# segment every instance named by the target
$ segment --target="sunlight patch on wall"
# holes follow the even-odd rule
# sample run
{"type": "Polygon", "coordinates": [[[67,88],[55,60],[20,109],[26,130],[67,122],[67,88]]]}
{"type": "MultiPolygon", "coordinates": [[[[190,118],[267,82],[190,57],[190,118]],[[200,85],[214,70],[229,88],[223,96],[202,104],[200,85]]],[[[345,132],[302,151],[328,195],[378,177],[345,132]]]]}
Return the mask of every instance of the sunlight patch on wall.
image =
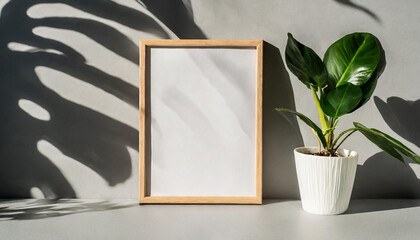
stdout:
{"type": "Polygon", "coordinates": [[[18,101],[18,105],[20,108],[31,116],[37,119],[45,121],[49,121],[51,118],[49,112],[45,109],[36,103],[30,100],[25,99],[21,99],[18,101]]]}
{"type": "MultiPolygon", "coordinates": [[[[2,9],[6,4],[10,2],[10,0],[0,0],[0,9],[2,9]]],[[[1,10],[0,12],[0,17],[1,15],[1,10]]]]}
{"type": "MultiPolygon", "coordinates": [[[[96,68],[109,75],[118,77],[119,79],[137,88],[139,84],[138,75],[139,67],[135,64],[108,49],[81,33],[72,30],[68,30],[46,27],[37,27],[32,30],[35,35],[48,39],[52,39],[68,46],[76,51],[86,59],[85,63],[96,68]]],[[[137,48],[133,51],[137,52],[137,48]]]]}
{"type": "MultiPolygon", "coordinates": [[[[99,17],[89,13],[77,9],[65,4],[38,4],[29,8],[27,13],[31,18],[40,19],[48,22],[50,17],[54,17],[52,24],[53,27],[60,20],[59,24],[73,30],[60,29],[51,27],[41,26],[33,28],[33,33],[41,37],[55,40],[72,48],[86,58],[86,63],[99,69],[104,72],[113,76],[117,76],[127,83],[137,87],[139,86],[138,70],[138,46],[140,38],[145,39],[152,39],[157,37],[153,34],[133,29],[111,20],[99,17]],[[77,19],[84,20],[92,20],[99,25],[90,31],[94,35],[86,34],[87,29],[81,30],[84,25],[73,26],[77,21],[77,19]],[[132,42],[128,44],[120,41],[125,38],[132,42]],[[112,29],[117,32],[108,32],[107,27],[112,29]],[[102,46],[100,42],[110,45],[106,47],[102,46]],[[67,18],[75,18],[71,22],[67,18]],[[132,49],[132,54],[129,50],[132,49]],[[128,57],[131,61],[125,58],[128,57]]],[[[138,4],[140,9],[134,9],[142,13],[143,8],[138,4]]]]}
{"type": "Polygon", "coordinates": [[[45,49],[32,46],[16,42],[11,42],[7,45],[10,50],[14,51],[25,52],[31,52],[29,53],[37,52],[41,52],[39,51],[46,52],[60,55],[64,55],[63,53],[54,49],[45,49]]]}
{"type": "MultiPolygon", "coordinates": [[[[99,20],[100,21],[106,21],[110,23],[118,24],[111,20],[104,18],[99,17],[88,12],[80,10],[69,5],[64,3],[41,3],[31,6],[27,11],[27,15],[32,18],[37,19],[48,17],[60,16],[75,17],[79,17],[99,20]]],[[[146,8],[139,4],[134,1],[130,5],[124,2],[120,3],[120,2],[116,3],[127,7],[140,12],[147,15],[152,16],[147,10],[146,8]]],[[[128,28],[130,27],[125,27],[128,28]]]]}
{"type": "Polygon", "coordinates": [[[96,111],[125,124],[135,129],[138,129],[138,109],[130,105],[118,98],[100,88],[64,73],[47,67],[39,66],[35,68],[35,72],[42,83],[48,88],[54,91],[65,99],[96,111]]]}
{"type": "MultiPolygon", "coordinates": [[[[138,30],[118,23],[118,22],[97,16],[94,15],[86,11],[83,11],[66,4],[60,3],[41,3],[35,5],[31,7],[27,10],[27,15],[32,18],[36,19],[61,16],[77,18],[82,18],[96,20],[104,23],[117,29],[123,33],[128,37],[135,43],[137,44],[140,36],[144,39],[149,39],[162,38],[162,36],[156,36],[155,34],[143,31],[138,30]]],[[[162,29],[173,38],[177,38],[161,21],[148,11],[146,7],[136,1],[113,1],[119,5],[139,12],[152,19],[157,22],[162,29]]],[[[100,5],[98,2],[98,8],[100,5]]]]}
{"type": "Polygon", "coordinates": [[[45,197],[43,193],[40,188],[36,187],[32,187],[30,190],[30,192],[31,198],[40,199],[45,199],[45,197]]]}

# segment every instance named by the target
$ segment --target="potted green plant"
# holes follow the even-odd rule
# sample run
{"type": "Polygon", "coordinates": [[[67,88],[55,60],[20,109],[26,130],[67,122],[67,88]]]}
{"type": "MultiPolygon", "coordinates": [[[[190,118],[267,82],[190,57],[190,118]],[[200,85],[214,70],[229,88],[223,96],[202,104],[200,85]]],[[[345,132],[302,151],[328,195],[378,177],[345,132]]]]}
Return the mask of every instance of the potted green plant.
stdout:
{"type": "Polygon", "coordinates": [[[369,100],[386,65],[385,53],[378,39],[370,33],[362,33],[356,32],[345,36],[332,44],[326,51],[323,60],[311,49],[299,42],[289,32],[285,55],[286,63],[290,71],[304,84],[309,88],[312,93],[320,120],[321,128],[302,113],[282,108],[275,108],[279,111],[293,113],[311,128],[318,142],[319,147],[302,147],[294,150],[299,186],[303,209],[311,213],[326,215],[339,214],[345,212],[348,207],[357,167],[358,154],[354,151],[339,148],[343,142],[355,132],[359,132],[384,151],[404,163],[403,155],[407,156],[416,162],[420,164],[420,157],[402,143],[388,135],[376,129],[367,127],[357,122],[353,123],[354,127],[347,129],[336,135],[335,131],[340,118],[359,109],[369,100]]]}

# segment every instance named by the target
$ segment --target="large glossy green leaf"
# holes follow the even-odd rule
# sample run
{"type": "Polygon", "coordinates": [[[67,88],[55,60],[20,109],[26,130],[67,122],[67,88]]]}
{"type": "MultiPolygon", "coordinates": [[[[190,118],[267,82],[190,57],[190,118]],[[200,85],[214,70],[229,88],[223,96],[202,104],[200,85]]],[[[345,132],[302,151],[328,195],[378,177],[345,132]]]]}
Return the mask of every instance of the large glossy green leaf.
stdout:
{"type": "Polygon", "coordinates": [[[371,141],[387,153],[403,162],[405,162],[401,155],[397,151],[397,150],[401,153],[410,158],[417,163],[420,163],[420,157],[407,147],[399,141],[384,133],[376,129],[366,127],[360,123],[354,122],[354,126],[364,135],[371,141]]]}
{"type": "Polygon", "coordinates": [[[374,72],[369,80],[364,84],[360,86],[363,94],[363,96],[359,103],[352,111],[352,112],[356,110],[365,104],[371,97],[376,87],[376,86],[378,79],[384,71],[386,64],[385,52],[382,47],[378,40],[377,39],[378,43],[379,47],[380,47],[381,57],[377,66],[374,72]]]}
{"type": "Polygon", "coordinates": [[[285,53],[286,64],[292,73],[297,76],[297,78],[309,88],[311,85],[318,86],[322,88],[327,84],[328,75],[324,64],[318,55],[311,49],[302,44],[293,38],[292,34],[288,33],[288,40],[285,53]]]}
{"type": "Polygon", "coordinates": [[[294,114],[296,115],[304,122],[316,132],[318,137],[322,144],[324,148],[327,147],[326,140],[324,135],[321,129],[311,120],[306,116],[298,112],[291,110],[283,108],[275,108],[276,111],[293,113],[294,114]]]}
{"type": "Polygon", "coordinates": [[[339,87],[325,94],[322,94],[320,102],[323,112],[329,116],[335,118],[337,118],[352,111],[359,103],[363,96],[361,89],[357,86],[351,84],[347,84],[347,85],[339,87]]]}
{"type": "Polygon", "coordinates": [[[350,83],[357,86],[363,85],[370,79],[376,68],[380,60],[381,56],[380,47],[376,38],[372,34],[366,33],[354,33],[345,36],[334,43],[327,49],[323,59],[329,75],[329,78],[335,81],[337,87],[350,83]]]}

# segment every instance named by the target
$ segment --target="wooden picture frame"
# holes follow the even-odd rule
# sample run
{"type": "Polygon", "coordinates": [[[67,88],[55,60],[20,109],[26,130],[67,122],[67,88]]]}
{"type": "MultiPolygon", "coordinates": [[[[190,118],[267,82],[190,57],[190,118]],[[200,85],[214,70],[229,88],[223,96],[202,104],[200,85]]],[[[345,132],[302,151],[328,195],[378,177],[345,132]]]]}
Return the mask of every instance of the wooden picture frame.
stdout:
{"type": "MultiPolygon", "coordinates": [[[[139,94],[140,112],[139,145],[139,204],[160,204],[164,203],[183,204],[262,204],[262,98],[262,86],[263,82],[262,69],[263,40],[140,40],[140,96],[139,94]],[[227,61],[225,57],[229,58],[230,54],[239,60],[231,62],[237,68],[235,74],[239,75],[247,72],[249,67],[251,74],[244,75],[244,79],[251,79],[251,83],[241,83],[236,85],[243,89],[243,85],[252,86],[244,91],[252,92],[251,97],[243,98],[254,103],[250,106],[244,105],[254,116],[249,118],[253,125],[253,129],[247,128],[252,137],[246,138],[240,138],[230,141],[234,144],[238,141],[246,140],[244,146],[252,144],[253,149],[249,151],[255,156],[248,156],[244,158],[248,159],[244,166],[250,166],[239,170],[224,168],[214,168],[226,170],[230,173],[238,174],[241,178],[245,179],[245,174],[241,175],[242,170],[249,173],[252,169],[252,177],[256,179],[250,180],[251,186],[245,185],[244,181],[239,182],[240,187],[229,187],[237,192],[233,194],[225,194],[217,192],[217,194],[205,194],[203,188],[197,187],[197,193],[184,195],[179,193],[167,195],[166,197],[165,192],[171,192],[173,188],[167,187],[153,187],[154,185],[159,186],[160,182],[174,182],[165,179],[165,175],[158,175],[154,173],[154,158],[159,159],[155,161],[162,161],[169,158],[158,158],[153,156],[163,153],[154,150],[152,142],[154,134],[152,128],[156,121],[157,116],[152,116],[155,107],[157,112],[167,107],[159,105],[161,99],[153,97],[153,91],[157,96],[160,91],[158,87],[172,81],[161,79],[161,72],[165,72],[167,66],[172,67],[170,64],[175,64],[172,69],[179,69],[175,66],[183,59],[178,55],[185,52],[188,54],[197,54],[205,57],[212,52],[220,53],[217,61],[213,62],[220,65],[215,70],[223,72],[223,68],[228,65],[226,71],[230,71],[230,64],[222,64],[227,61]],[[159,188],[164,189],[160,194],[154,194],[153,188],[159,188]],[[255,66],[250,66],[244,67],[247,63],[255,63],[255,66]],[[165,180],[153,180],[155,175],[165,180]],[[241,190],[235,189],[243,189],[246,194],[241,195],[241,190]],[[160,70],[156,68],[160,66],[166,66],[160,70]],[[245,62],[242,65],[236,62],[245,62]],[[172,58],[168,54],[174,54],[172,58]]],[[[208,189],[214,189],[211,183],[219,181],[219,173],[214,175],[207,174],[214,177],[205,182],[208,189]]],[[[244,154],[250,147],[241,148],[240,144],[238,149],[232,150],[232,154],[244,154]]],[[[182,94],[177,95],[175,90],[170,90],[168,94],[175,94],[169,103],[177,102],[177,96],[182,96],[182,94]]],[[[184,177],[184,175],[194,171],[184,168],[190,167],[184,163],[183,171],[179,176],[184,177]]],[[[182,90],[183,84],[183,79],[178,79],[176,87],[182,90]]],[[[215,190],[219,186],[231,185],[227,184],[215,183],[215,190]]],[[[233,177],[227,176],[223,175],[222,179],[236,179],[233,177]]],[[[205,143],[206,134],[199,134],[205,143]]],[[[167,75],[169,79],[175,76],[169,72],[167,75]]],[[[178,142],[166,140],[163,136],[162,139],[174,144],[178,142]]],[[[192,68],[189,64],[184,70],[187,71],[192,68]]],[[[192,184],[196,181],[184,181],[184,183],[192,184]]],[[[207,71],[205,66],[200,71],[205,73],[207,71]]],[[[164,124],[171,124],[162,120],[159,121],[164,124]]],[[[241,167],[243,164],[236,164],[235,167],[241,167]]],[[[240,159],[239,155],[231,159],[240,159]]],[[[195,159],[192,163],[196,163],[200,159],[195,159]]],[[[166,165],[163,172],[168,171],[166,165]]],[[[179,188],[185,187],[178,183],[179,188]]],[[[198,76],[196,81],[200,81],[200,76],[198,76]]],[[[177,169],[170,172],[177,173],[177,169]]],[[[203,91],[202,96],[208,93],[203,91]]],[[[169,157],[177,156],[175,153],[169,157]]],[[[209,70],[209,75],[214,74],[209,70]]],[[[183,158],[178,157],[178,160],[183,160],[183,158]]],[[[176,105],[184,108],[184,105],[176,105]]],[[[160,174],[162,171],[155,170],[160,174]]],[[[199,61],[195,59],[194,64],[199,61]]],[[[242,79],[235,76],[235,79],[242,79]]],[[[201,172],[195,175],[200,176],[201,172]]],[[[248,122],[246,126],[251,126],[248,122]]],[[[183,132],[177,134],[181,136],[183,132]]],[[[216,154],[212,149],[212,154],[216,154]]],[[[203,157],[208,156],[203,153],[203,157]]],[[[177,164],[166,160],[172,164],[177,164]]],[[[230,94],[226,94],[231,98],[230,94]]]]}

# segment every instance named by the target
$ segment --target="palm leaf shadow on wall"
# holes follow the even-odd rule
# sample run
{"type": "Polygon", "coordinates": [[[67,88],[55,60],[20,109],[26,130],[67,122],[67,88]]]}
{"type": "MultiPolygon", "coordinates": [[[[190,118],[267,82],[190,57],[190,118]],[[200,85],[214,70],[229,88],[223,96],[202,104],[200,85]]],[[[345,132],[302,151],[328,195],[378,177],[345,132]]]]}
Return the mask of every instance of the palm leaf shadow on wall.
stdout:
{"type": "MultiPolygon", "coordinates": [[[[363,165],[359,165],[357,170],[353,198],[420,198],[420,181],[413,170],[410,166],[405,166],[399,162],[394,160],[384,152],[380,152],[367,159],[363,165]]],[[[398,97],[389,97],[386,102],[375,96],[374,101],[377,108],[385,121],[392,130],[406,140],[420,147],[420,124],[420,100],[412,101],[408,101],[398,97]]],[[[409,163],[413,161],[406,159],[409,163]]]]}
{"type": "Polygon", "coordinates": [[[381,19],[379,17],[379,16],[369,9],[361,5],[355,3],[350,0],[333,0],[341,4],[350,7],[363,12],[365,13],[375,20],[380,23],[381,21],[381,19]]]}
{"type": "MultiPolygon", "coordinates": [[[[72,30],[83,34],[109,50],[138,65],[138,47],[122,33],[118,30],[98,21],[72,17],[55,17],[36,19],[30,18],[27,14],[28,8],[41,3],[62,3],[99,17],[111,20],[140,31],[151,33],[160,38],[169,38],[168,33],[151,17],[141,12],[111,1],[59,0],[29,0],[25,1],[11,0],[2,9],[0,20],[1,37],[0,44],[1,113],[0,124],[2,126],[0,152],[0,198],[11,198],[30,197],[30,189],[36,185],[47,198],[63,197],[68,198],[77,197],[74,189],[56,166],[46,157],[39,152],[37,145],[41,140],[48,141],[66,155],[76,160],[95,171],[111,186],[125,181],[130,177],[132,169],[131,161],[126,145],[138,151],[138,131],[131,127],[84,106],[68,101],[43,85],[35,72],[36,66],[44,66],[67,74],[101,89],[133,106],[138,107],[138,89],[119,78],[108,74],[102,70],[89,65],[79,52],[61,42],[37,36],[31,31],[36,27],[41,26],[72,30]],[[45,122],[32,117],[18,107],[18,102],[22,99],[27,99],[41,106],[49,112],[50,120],[45,122]],[[26,52],[13,51],[8,48],[8,44],[13,42],[29,45],[42,50],[26,52]],[[64,53],[61,55],[44,51],[41,49],[51,49],[64,53]]],[[[181,18],[182,22],[172,18],[178,15],[166,17],[162,22],[173,22],[169,27],[180,38],[192,37],[205,38],[204,34],[194,23],[191,14],[181,18]],[[192,28],[188,30],[184,26],[192,28]]],[[[158,17],[165,7],[173,5],[172,11],[187,15],[188,11],[181,1],[166,1],[159,1],[160,5],[151,1],[145,1],[146,7],[152,6],[153,14],[158,17]]]]}

